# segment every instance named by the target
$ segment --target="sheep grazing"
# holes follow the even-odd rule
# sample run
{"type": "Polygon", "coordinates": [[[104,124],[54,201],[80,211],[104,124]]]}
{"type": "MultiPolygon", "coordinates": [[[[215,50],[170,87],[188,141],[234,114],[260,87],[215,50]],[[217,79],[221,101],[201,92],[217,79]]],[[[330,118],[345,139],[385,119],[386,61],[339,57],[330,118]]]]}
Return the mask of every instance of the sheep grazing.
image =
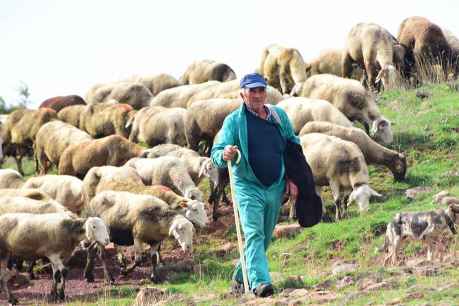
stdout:
{"type": "Polygon", "coordinates": [[[102,166],[100,167],[93,167],[88,171],[83,180],[83,192],[85,199],[85,203],[89,203],[90,200],[95,196],[98,191],[99,185],[105,184],[109,182],[128,182],[140,186],[144,186],[141,178],[135,169],[128,167],[102,166]]]}
{"type": "Polygon", "coordinates": [[[131,117],[135,116],[135,112],[129,104],[108,102],[92,105],[88,105],[80,115],[80,128],[88,133],[94,138],[98,138],[115,134],[120,135],[127,138],[129,136],[130,128],[129,122],[131,122],[131,117]]]}
{"type": "Polygon", "coordinates": [[[163,156],[154,159],[142,158],[133,158],[126,163],[125,166],[133,168],[136,170],[142,179],[143,183],[147,185],[163,185],[169,187],[175,192],[187,198],[194,200],[203,201],[203,194],[196,186],[191,177],[187,169],[187,164],[179,158],[172,156],[163,156]]]}
{"type": "MultiPolygon", "coordinates": [[[[427,245],[427,260],[432,262],[437,241],[449,235],[453,235],[457,233],[455,224],[459,224],[459,205],[453,204],[446,209],[439,209],[434,211],[418,212],[411,212],[397,213],[391,222],[387,226],[385,240],[382,250],[387,250],[387,254],[384,260],[386,266],[390,261],[392,265],[398,264],[398,253],[402,243],[408,239],[421,241],[427,245]]],[[[444,252],[439,252],[441,261],[444,252]]]]}
{"type": "MultiPolygon", "coordinates": [[[[193,235],[195,230],[191,222],[174,210],[170,210],[168,205],[163,201],[154,196],[133,194],[128,192],[104,191],[95,196],[86,207],[85,214],[89,216],[96,216],[101,218],[107,224],[110,234],[110,240],[117,245],[134,245],[135,251],[135,261],[131,266],[123,267],[122,272],[125,275],[129,273],[146,259],[145,252],[145,246],[150,245],[152,250],[158,250],[161,241],[169,236],[173,236],[179,243],[183,251],[188,252],[192,252],[193,235]]],[[[94,278],[92,273],[94,262],[94,258],[90,256],[85,271],[85,278],[90,281],[94,278]]],[[[158,258],[154,258],[155,252],[151,252],[152,271],[150,276],[151,280],[157,282],[159,278],[156,273],[156,266],[158,258]]],[[[106,273],[105,276],[107,280],[112,280],[112,276],[106,273]]],[[[99,250],[103,255],[103,249],[99,250]]]]}
{"type": "MultiPolygon", "coordinates": [[[[342,76],[342,65],[343,49],[327,49],[320,52],[319,56],[304,64],[307,78],[313,75],[320,74],[332,74],[338,76],[342,76]]],[[[364,70],[356,64],[352,64],[352,73],[350,77],[351,78],[362,82],[364,74],[364,70]]]]}
{"type": "Polygon", "coordinates": [[[150,106],[176,107],[187,108],[188,101],[194,94],[207,88],[212,87],[221,83],[217,81],[209,81],[204,83],[191,85],[186,85],[168,89],[161,92],[150,101],[150,106]]]}
{"type": "Polygon", "coordinates": [[[66,148],[74,144],[78,144],[87,141],[92,140],[91,136],[85,132],[69,124],[56,120],[45,124],[38,130],[34,146],[34,154],[37,166],[40,170],[40,174],[46,174],[51,166],[54,165],[58,168],[60,158],[66,148]]]}
{"type": "Polygon", "coordinates": [[[69,95],[67,96],[60,96],[54,97],[47,99],[40,104],[39,108],[48,108],[52,109],[58,113],[61,110],[66,107],[76,105],[85,105],[86,103],[83,99],[83,98],[77,95],[69,95]]]}
{"type": "Polygon", "coordinates": [[[180,79],[181,84],[197,84],[207,82],[213,80],[223,82],[230,81],[236,79],[236,75],[232,68],[226,64],[222,63],[218,63],[212,60],[200,60],[192,63],[186,70],[180,79]]]}
{"type": "Polygon", "coordinates": [[[1,282],[3,291],[7,294],[9,304],[17,304],[17,300],[11,292],[7,284],[9,279],[18,273],[15,268],[8,268],[8,261],[14,256],[25,258],[45,257],[49,259],[53,272],[53,283],[50,295],[52,300],[65,300],[65,278],[68,272],[65,264],[71,256],[73,251],[82,240],[86,239],[90,241],[104,246],[109,243],[109,237],[107,229],[103,221],[99,218],[89,218],[86,220],[82,219],[72,218],[65,214],[58,213],[44,214],[39,215],[24,213],[13,213],[0,216],[0,261],[1,265],[0,272],[1,282]]]}
{"type": "Polygon", "coordinates": [[[373,23],[359,23],[352,28],[347,37],[346,47],[343,54],[342,61],[342,77],[350,77],[352,72],[352,64],[355,63],[359,66],[365,69],[366,78],[369,88],[374,91],[380,80],[385,90],[393,88],[397,85],[397,67],[399,71],[404,68],[405,50],[385,28],[373,23]]]}
{"type": "Polygon", "coordinates": [[[164,90],[182,85],[176,78],[168,74],[162,73],[163,74],[144,76],[137,76],[130,79],[134,82],[140,83],[150,90],[150,91],[154,97],[160,92],[164,90]]]}
{"type": "Polygon", "coordinates": [[[206,147],[203,152],[210,152],[213,141],[218,132],[221,128],[224,120],[228,114],[235,110],[241,105],[242,101],[241,99],[211,99],[194,102],[188,109],[188,112],[185,119],[185,130],[188,149],[189,148],[197,152],[199,149],[199,143],[204,140],[206,147]]]}
{"type": "Polygon", "coordinates": [[[407,162],[404,154],[391,150],[373,141],[363,130],[352,127],[345,127],[327,122],[308,122],[301,131],[300,136],[309,133],[320,133],[340,138],[355,143],[360,149],[365,157],[366,162],[369,164],[377,164],[385,166],[392,172],[395,180],[399,181],[404,179],[407,171],[407,162]]]}
{"type": "Polygon", "coordinates": [[[284,94],[290,94],[291,91],[296,84],[304,82],[306,79],[306,75],[305,64],[303,58],[298,50],[293,48],[286,48],[276,44],[274,44],[267,47],[263,50],[259,68],[259,73],[263,75],[266,79],[268,84],[276,88],[284,94]]]}
{"type": "Polygon", "coordinates": [[[22,175],[17,171],[13,169],[0,169],[0,188],[20,188],[24,183],[24,179],[22,175]]]}
{"type": "Polygon", "coordinates": [[[72,105],[74,106],[69,106],[65,108],[58,112],[57,117],[58,115],[58,119],[71,125],[75,127],[80,128],[80,119],[81,113],[86,110],[86,105],[72,105]]]}
{"type": "Polygon", "coordinates": [[[123,165],[126,161],[134,157],[141,156],[144,150],[142,147],[129,141],[123,137],[118,135],[112,135],[103,138],[69,146],[63,153],[59,162],[59,174],[64,175],[74,175],[81,179],[83,179],[86,173],[94,166],[102,166],[106,165],[119,166],[123,165]]]}
{"type": "Polygon", "coordinates": [[[352,122],[344,116],[344,114],[327,101],[318,99],[313,99],[301,97],[293,97],[282,101],[277,105],[286,112],[292,124],[293,129],[296,134],[300,133],[305,124],[311,121],[323,121],[335,123],[336,125],[348,127],[352,127],[352,122]]]}
{"type": "Polygon", "coordinates": [[[42,191],[71,211],[78,214],[84,204],[83,187],[83,182],[79,179],[73,176],[65,175],[47,175],[43,176],[31,177],[25,183],[22,188],[34,188],[42,191]]]}
{"type": "Polygon", "coordinates": [[[21,109],[16,110],[10,114],[8,116],[4,126],[3,138],[4,146],[11,147],[8,151],[15,158],[18,170],[23,175],[24,173],[22,167],[22,158],[27,155],[32,155],[32,146],[35,140],[36,135],[41,126],[48,122],[57,118],[57,114],[54,110],[47,108],[41,108],[37,110],[21,109]]]}
{"type": "Polygon", "coordinates": [[[367,165],[362,153],[356,144],[336,137],[317,133],[304,134],[300,139],[304,154],[308,163],[311,168],[316,186],[330,186],[335,203],[336,209],[336,220],[342,219],[345,215],[347,207],[353,202],[357,202],[360,212],[368,211],[369,205],[369,201],[371,196],[381,197],[381,195],[372,189],[369,185],[369,178],[367,165]],[[343,202],[348,195],[349,197],[347,204],[343,202]]]}
{"type": "Polygon", "coordinates": [[[372,95],[357,81],[343,78],[328,74],[323,74],[310,77],[305,83],[295,89],[295,95],[299,96],[326,100],[333,104],[337,108],[350,120],[361,122],[365,127],[367,132],[377,141],[384,144],[390,144],[393,140],[393,136],[390,122],[381,115],[378,107],[372,95]]]}
{"type": "Polygon", "coordinates": [[[102,84],[97,84],[90,89],[86,95],[86,100],[88,104],[96,104],[106,102],[113,100],[130,105],[134,109],[138,110],[148,105],[153,96],[149,89],[140,83],[130,82],[112,82],[114,83],[102,84]]]}
{"type": "Polygon", "coordinates": [[[187,114],[187,110],[179,107],[172,108],[154,107],[147,107],[140,110],[141,114],[135,116],[132,129],[129,137],[130,141],[138,141],[145,142],[148,146],[152,147],[159,144],[166,143],[179,144],[177,145],[186,146],[187,142],[186,142],[184,122],[187,114]]]}
{"type": "Polygon", "coordinates": [[[183,215],[195,225],[202,228],[206,227],[208,223],[208,218],[204,207],[204,203],[195,200],[191,200],[181,196],[172,191],[170,188],[160,185],[147,186],[141,185],[127,181],[109,181],[99,184],[97,187],[97,193],[108,190],[117,191],[124,191],[139,194],[152,195],[162,200],[168,204],[170,209],[174,210],[183,215]]]}

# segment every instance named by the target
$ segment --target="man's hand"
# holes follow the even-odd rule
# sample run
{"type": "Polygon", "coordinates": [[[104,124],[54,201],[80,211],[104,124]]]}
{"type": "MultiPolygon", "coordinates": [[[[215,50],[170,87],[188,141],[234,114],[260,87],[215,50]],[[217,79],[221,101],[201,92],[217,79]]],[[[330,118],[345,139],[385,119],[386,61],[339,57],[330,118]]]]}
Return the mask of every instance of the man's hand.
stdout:
{"type": "Polygon", "coordinates": [[[284,196],[287,197],[291,197],[295,199],[297,198],[298,194],[298,188],[290,179],[286,179],[286,185],[285,192],[284,196]]]}
{"type": "Polygon", "coordinates": [[[223,160],[227,161],[229,160],[233,160],[237,153],[238,148],[237,146],[233,146],[229,145],[225,147],[223,153],[223,160]]]}

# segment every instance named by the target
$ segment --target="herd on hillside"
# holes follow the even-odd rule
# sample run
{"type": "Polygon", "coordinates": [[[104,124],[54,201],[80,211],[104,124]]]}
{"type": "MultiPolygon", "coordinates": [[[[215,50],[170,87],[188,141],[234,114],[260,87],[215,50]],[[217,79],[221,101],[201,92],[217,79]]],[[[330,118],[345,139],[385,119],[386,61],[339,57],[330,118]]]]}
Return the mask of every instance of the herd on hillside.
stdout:
{"type": "MultiPolygon", "coordinates": [[[[207,202],[212,208],[212,220],[218,219],[217,205],[222,200],[228,202],[225,187],[228,183],[227,169],[216,169],[208,155],[226,116],[241,105],[239,81],[230,66],[210,60],[192,62],[179,81],[170,75],[138,76],[120,81],[94,85],[83,98],[75,95],[53,97],[43,102],[38,109],[19,109],[9,114],[1,127],[1,156],[15,158],[18,170],[0,169],[0,243],[1,285],[11,304],[18,302],[6,284],[21,266],[23,259],[30,260],[29,271],[32,277],[34,260],[45,257],[51,262],[53,284],[50,295],[54,299],[64,299],[66,264],[76,247],[84,248],[88,254],[84,275],[88,282],[94,281],[93,268],[96,258],[102,262],[106,281],[113,282],[113,277],[106,263],[104,247],[110,242],[122,246],[135,245],[135,262],[120,261],[121,274],[127,274],[147,259],[152,263],[151,280],[160,281],[155,269],[160,261],[159,251],[162,240],[169,236],[174,237],[185,252],[191,252],[196,226],[205,228],[209,221],[205,207],[207,202]],[[33,156],[38,175],[25,179],[21,160],[26,156],[33,156]],[[198,187],[204,178],[208,178],[210,196],[207,200],[198,187]],[[54,165],[59,175],[46,174],[54,165]]],[[[393,141],[391,122],[381,114],[375,99],[377,92],[406,84],[413,87],[423,81],[422,74],[427,67],[444,80],[456,79],[459,73],[459,40],[448,31],[421,17],[410,17],[402,22],[397,39],[377,23],[360,23],[351,28],[344,49],[323,51],[317,58],[306,63],[297,49],[271,45],[263,50],[260,63],[256,70],[266,78],[268,101],[285,110],[300,138],[304,154],[312,170],[318,193],[322,186],[330,186],[336,209],[336,220],[345,218],[348,205],[356,202],[361,213],[367,211],[371,197],[382,197],[369,184],[368,163],[386,167],[396,180],[404,180],[408,167],[405,155],[386,147],[393,141]],[[353,127],[358,121],[365,129],[353,127]]],[[[459,219],[459,203],[452,201],[447,208],[427,213],[399,213],[387,227],[386,242],[390,251],[387,259],[395,263],[401,238],[409,236],[415,239],[430,238],[446,231],[455,232],[455,224],[459,219]]]]}

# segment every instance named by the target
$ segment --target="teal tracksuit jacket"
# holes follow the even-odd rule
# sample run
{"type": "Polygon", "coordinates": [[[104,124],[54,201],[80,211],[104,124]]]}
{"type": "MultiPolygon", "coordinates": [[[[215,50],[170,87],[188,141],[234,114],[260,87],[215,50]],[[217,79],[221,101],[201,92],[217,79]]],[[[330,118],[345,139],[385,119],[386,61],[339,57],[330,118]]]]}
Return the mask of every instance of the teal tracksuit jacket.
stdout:
{"type": "MultiPolygon", "coordinates": [[[[271,283],[266,255],[266,251],[271,241],[273,231],[278,219],[282,198],[285,188],[285,174],[284,163],[282,162],[280,175],[277,181],[268,187],[264,186],[255,175],[249,163],[248,149],[247,112],[244,102],[239,108],[226,117],[211,152],[211,158],[214,165],[222,168],[228,165],[222,158],[224,148],[228,145],[236,145],[241,153],[240,164],[233,164],[233,176],[235,197],[239,204],[240,217],[245,239],[245,254],[250,288],[254,289],[263,283],[271,283]]],[[[290,122],[285,112],[280,108],[273,106],[268,106],[274,114],[268,118],[277,125],[284,139],[299,143],[299,139],[294,133],[290,122]]],[[[242,283],[242,271],[239,263],[232,278],[242,283]]]]}

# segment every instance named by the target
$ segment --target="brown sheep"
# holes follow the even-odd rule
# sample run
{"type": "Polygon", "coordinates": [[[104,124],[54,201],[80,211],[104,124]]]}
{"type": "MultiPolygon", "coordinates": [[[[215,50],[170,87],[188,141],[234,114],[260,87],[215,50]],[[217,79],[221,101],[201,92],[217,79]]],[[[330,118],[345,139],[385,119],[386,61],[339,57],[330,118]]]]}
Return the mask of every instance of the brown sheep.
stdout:
{"type": "Polygon", "coordinates": [[[101,166],[105,165],[120,166],[133,157],[137,157],[142,155],[144,150],[142,147],[129,141],[124,137],[117,135],[112,135],[103,138],[69,146],[63,153],[59,162],[59,174],[64,174],[77,176],[78,178],[83,179],[88,170],[95,166],[101,166]]]}
{"type": "Polygon", "coordinates": [[[59,160],[62,154],[67,147],[71,145],[81,143],[87,141],[92,140],[91,136],[85,132],[69,124],[56,120],[44,124],[37,133],[34,145],[34,154],[36,162],[39,166],[40,170],[40,174],[46,174],[51,166],[54,165],[58,168],[59,160]]]}
{"type": "Polygon", "coordinates": [[[78,105],[84,105],[87,103],[80,96],[76,95],[69,95],[67,96],[60,96],[54,97],[47,99],[40,104],[39,108],[50,108],[58,112],[64,108],[69,106],[78,105]]]}
{"type": "Polygon", "coordinates": [[[3,138],[4,146],[13,146],[11,150],[14,154],[18,170],[23,175],[24,173],[22,167],[22,158],[26,155],[31,154],[32,150],[32,146],[35,140],[36,135],[41,126],[48,122],[57,118],[57,115],[55,111],[49,108],[41,108],[37,110],[23,109],[16,110],[8,116],[4,126],[3,138]]]}
{"type": "Polygon", "coordinates": [[[86,105],[72,105],[74,106],[70,106],[66,107],[60,111],[59,111],[57,115],[58,119],[62,121],[70,124],[78,128],[80,128],[80,117],[82,112],[86,109],[86,105]]]}
{"type": "Polygon", "coordinates": [[[374,23],[359,23],[352,28],[347,37],[346,47],[343,53],[342,62],[342,77],[351,77],[353,62],[365,69],[366,78],[370,89],[375,90],[380,80],[386,90],[395,87],[397,80],[397,67],[400,72],[404,61],[405,54],[404,49],[386,29],[374,23]]]}
{"type": "Polygon", "coordinates": [[[223,63],[218,63],[212,60],[202,60],[193,62],[186,70],[179,81],[183,84],[197,84],[207,82],[211,80],[216,80],[222,82],[228,81],[236,79],[236,75],[231,67],[223,63]]]}
{"type": "Polygon", "coordinates": [[[125,137],[129,137],[130,126],[129,124],[131,117],[136,113],[129,104],[119,103],[99,103],[101,104],[88,105],[84,111],[80,115],[80,128],[89,133],[93,138],[98,138],[115,134],[120,135],[125,137]]]}
{"type": "Polygon", "coordinates": [[[446,80],[448,64],[452,62],[452,52],[447,40],[441,28],[427,19],[427,18],[415,16],[404,19],[400,26],[398,36],[398,41],[407,48],[413,52],[415,64],[414,70],[415,69],[418,77],[425,72],[426,68],[430,70],[429,65],[440,64],[444,71],[444,80],[446,80]]]}
{"type": "Polygon", "coordinates": [[[267,47],[263,50],[259,68],[259,73],[263,75],[266,79],[268,84],[276,88],[284,94],[289,94],[295,85],[299,83],[304,82],[306,78],[304,61],[299,51],[293,48],[286,48],[276,44],[274,44],[267,47]]]}

